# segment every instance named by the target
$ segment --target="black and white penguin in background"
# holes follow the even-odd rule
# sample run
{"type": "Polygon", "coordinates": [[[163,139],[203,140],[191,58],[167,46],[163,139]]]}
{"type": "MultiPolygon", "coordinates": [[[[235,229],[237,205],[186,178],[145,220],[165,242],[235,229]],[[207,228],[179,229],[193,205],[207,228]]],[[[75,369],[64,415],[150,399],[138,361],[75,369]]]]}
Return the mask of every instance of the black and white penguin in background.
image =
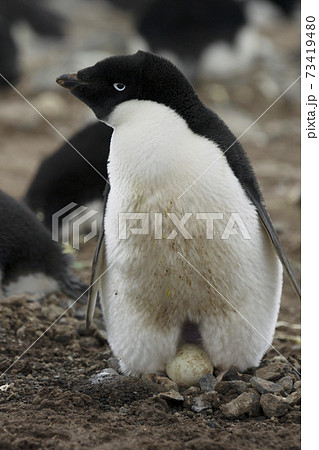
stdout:
{"type": "MultiPolygon", "coordinates": [[[[65,20],[58,14],[52,11],[39,0],[0,0],[0,73],[11,83],[18,81],[20,75],[19,54],[19,50],[14,37],[14,25],[21,22],[26,22],[32,29],[36,33],[44,37],[48,37],[57,39],[63,37],[64,33],[65,20]]],[[[0,87],[8,87],[7,82],[0,76],[0,87]]]]}
{"type": "MultiPolygon", "coordinates": [[[[272,42],[260,32],[260,28],[270,25],[280,17],[291,17],[294,11],[298,10],[298,0],[219,0],[144,0],[136,3],[123,0],[112,0],[111,3],[131,14],[138,33],[137,40],[139,47],[167,57],[172,61],[190,78],[194,80],[222,80],[245,75],[258,64],[272,59],[275,51],[272,42]]],[[[135,52],[136,42],[133,38],[128,44],[128,49],[135,52]]]]}
{"type": "Polygon", "coordinates": [[[96,210],[102,214],[103,210],[103,194],[107,178],[107,162],[112,129],[100,123],[94,123],[86,126],[70,138],[69,143],[65,143],[55,152],[42,161],[36,174],[30,185],[24,198],[24,202],[33,210],[48,229],[52,230],[52,215],[72,203],[96,210]]]}
{"type": "Polygon", "coordinates": [[[50,233],[26,206],[18,202],[2,191],[0,192],[0,298],[22,293],[43,297],[48,294],[61,291],[72,299],[77,299],[84,293],[80,300],[86,299],[87,285],[75,276],[71,269],[72,259],[70,255],[63,253],[63,249],[58,243],[53,241],[50,233]]]}
{"type": "Polygon", "coordinates": [[[124,373],[137,374],[162,370],[175,356],[187,324],[197,328],[201,344],[219,372],[234,367],[242,371],[258,364],[272,341],[279,309],[282,287],[282,263],[299,295],[300,290],[267,212],[252,167],[241,145],[221,119],[201,102],[190,83],[172,63],[154,54],[140,51],[133,55],[108,58],[75,74],[62,75],[56,81],[90,107],[99,120],[113,127],[108,166],[110,189],[105,201],[104,230],[100,238],[95,259],[87,322],[91,322],[98,291],[100,297],[109,343],[124,373]],[[247,233],[226,231],[233,212],[247,233]],[[209,221],[210,214],[219,220],[209,221]]]}

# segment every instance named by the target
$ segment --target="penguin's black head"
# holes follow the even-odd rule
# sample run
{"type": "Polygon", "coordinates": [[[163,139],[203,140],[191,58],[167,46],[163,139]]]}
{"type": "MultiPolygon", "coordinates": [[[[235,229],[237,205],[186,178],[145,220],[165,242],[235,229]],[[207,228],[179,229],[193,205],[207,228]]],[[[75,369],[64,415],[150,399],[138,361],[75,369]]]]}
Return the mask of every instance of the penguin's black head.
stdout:
{"type": "Polygon", "coordinates": [[[89,106],[100,120],[105,121],[117,105],[126,101],[135,99],[142,100],[149,100],[164,104],[176,110],[182,105],[187,108],[187,103],[197,98],[192,86],[178,69],[171,63],[162,57],[146,52],[139,51],[135,54],[127,56],[116,56],[105,59],[90,67],[81,70],[74,74],[61,75],[56,81],[61,86],[69,89],[71,93],[89,106]]]}

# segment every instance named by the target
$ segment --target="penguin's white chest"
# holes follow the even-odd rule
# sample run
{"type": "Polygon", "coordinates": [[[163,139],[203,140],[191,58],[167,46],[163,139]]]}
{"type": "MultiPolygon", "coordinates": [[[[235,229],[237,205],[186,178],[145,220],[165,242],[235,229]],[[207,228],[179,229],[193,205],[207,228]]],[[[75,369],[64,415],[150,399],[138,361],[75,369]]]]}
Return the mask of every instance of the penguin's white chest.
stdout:
{"type": "Polygon", "coordinates": [[[249,365],[261,357],[272,337],[278,311],[281,287],[281,267],[265,233],[260,224],[257,214],[219,148],[214,143],[194,134],[177,114],[165,106],[149,102],[131,101],[119,106],[111,116],[115,129],[112,139],[108,169],[111,187],[105,216],[106,256],[108,270],[101,284],[103,312],[113,351],[122,359],[122,368],[131,373],[161,368],[174,355],[183,324],[188,321],[196,323],[199,327],[203,343],[216,366],[237,365],[249,365]],[[256,342],[246,358],[224,348],[240,340],[248,345],[251,338],[250,325],[258,330],[265,339],[256,336],[256,342]],[[156,362],[150,362],[147,356],[147,346],[152,344],[157,353],[156,362]],[[134,341],[137,348],[145,339],[143,351],[127,352],[134,341]],[[181,194],[198,178],[197,182],[183,195],[181,194]],[[225,336],[220,339],[223,328],[225,336]],[[161,343],[156,345],[154,337],[161,343]],[[213,164],[205,174],[206,169],[213,164]]]}

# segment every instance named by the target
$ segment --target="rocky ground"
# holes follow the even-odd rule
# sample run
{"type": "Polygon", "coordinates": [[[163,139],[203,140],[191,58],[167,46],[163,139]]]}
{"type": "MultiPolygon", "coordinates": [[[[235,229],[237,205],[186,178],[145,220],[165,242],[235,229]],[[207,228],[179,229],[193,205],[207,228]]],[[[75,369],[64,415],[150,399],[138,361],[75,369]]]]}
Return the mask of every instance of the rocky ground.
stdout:
{"type": "MultiPolygon", "coordinates": [[[[24,296],[7,299],[0,304],[0,373],[5,372],[0,381],[0,446],[4,449],[83,449],[145,449],[266,449],[273,448],[298,449],[300,445],[300,304],[286,278],[281,307],[272,349],[265,356],[259,368],[253,368],[246,373],[228,372],[219,384],[210,374],[200,380],[200,386],[185,389],[179,388],[165,377],[152,375],[139,379],[121,375],[103,333],[99,312],[95,318],[96,328],[86,331],[84,322],[85,306],[77,304],[54,323],[72,303],[62,295],[52,295],[40,301],[24,296]]],[[[300,278],[300,193],[299,88],[297,84],[281,99],[240,139],[252,161],[271,216],[296,273],[300,278]]],[[[257,67],[244,79],[231,80],[226,83],[197,83],[196,87],[204,101],[216,110],[238,137],[298,76],[298,28],[286,24],[274,29],[271,34],[276,50],[276,59],[266,67],[257,67]]],[[[17,198],[22,197],[42,158],[62,144],[61,138],[14,90],[1,91],[0,132],[0,188],[17,198]]],[[[80,32],[75,25],[67,44],[51,45],[50,57],[45,57],[47,47],[43,44],[35,52],[33,42],[26,49],[29,59],[24,56],[25,73],[18,86],[20,92],[67,138],[92,117],[88,110],[65,92],[58,91],[54,84],[55,76],[73,69],[77,53],[71,50],[96,36],[91,30],[86,39],[79,40],[80,32]]],[[[76,255],[75,272],[88,283],[95,243],[92,239],[76,255]]],[[[113,12],[109,33],[114,35],[115,25],[128,18],[113,12]]],[[[117,35],[116,46],[105,51],[120,52],[123,39],[117,35]]],[[[91,12],[81,21],[88,24],[98,18],[91,12]]],[[[80,18],[81,7],[76,12],[80,18]]]]}

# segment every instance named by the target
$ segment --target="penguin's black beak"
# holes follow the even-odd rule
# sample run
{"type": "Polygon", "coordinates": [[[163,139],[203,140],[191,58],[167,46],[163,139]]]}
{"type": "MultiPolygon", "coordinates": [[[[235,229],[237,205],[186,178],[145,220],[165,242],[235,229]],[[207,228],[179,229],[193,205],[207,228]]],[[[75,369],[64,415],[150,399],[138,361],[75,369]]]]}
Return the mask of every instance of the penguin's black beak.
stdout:
{"type": "Polygon", "coordinates": [[[76,73],[73,73],[69,74],[64,74],[60,76],[56,79],[57,84],[58,84],[63,87],[71,90],[76,87],[86,84],[86,83],[78,79],[77,75],[76,73]]]}

